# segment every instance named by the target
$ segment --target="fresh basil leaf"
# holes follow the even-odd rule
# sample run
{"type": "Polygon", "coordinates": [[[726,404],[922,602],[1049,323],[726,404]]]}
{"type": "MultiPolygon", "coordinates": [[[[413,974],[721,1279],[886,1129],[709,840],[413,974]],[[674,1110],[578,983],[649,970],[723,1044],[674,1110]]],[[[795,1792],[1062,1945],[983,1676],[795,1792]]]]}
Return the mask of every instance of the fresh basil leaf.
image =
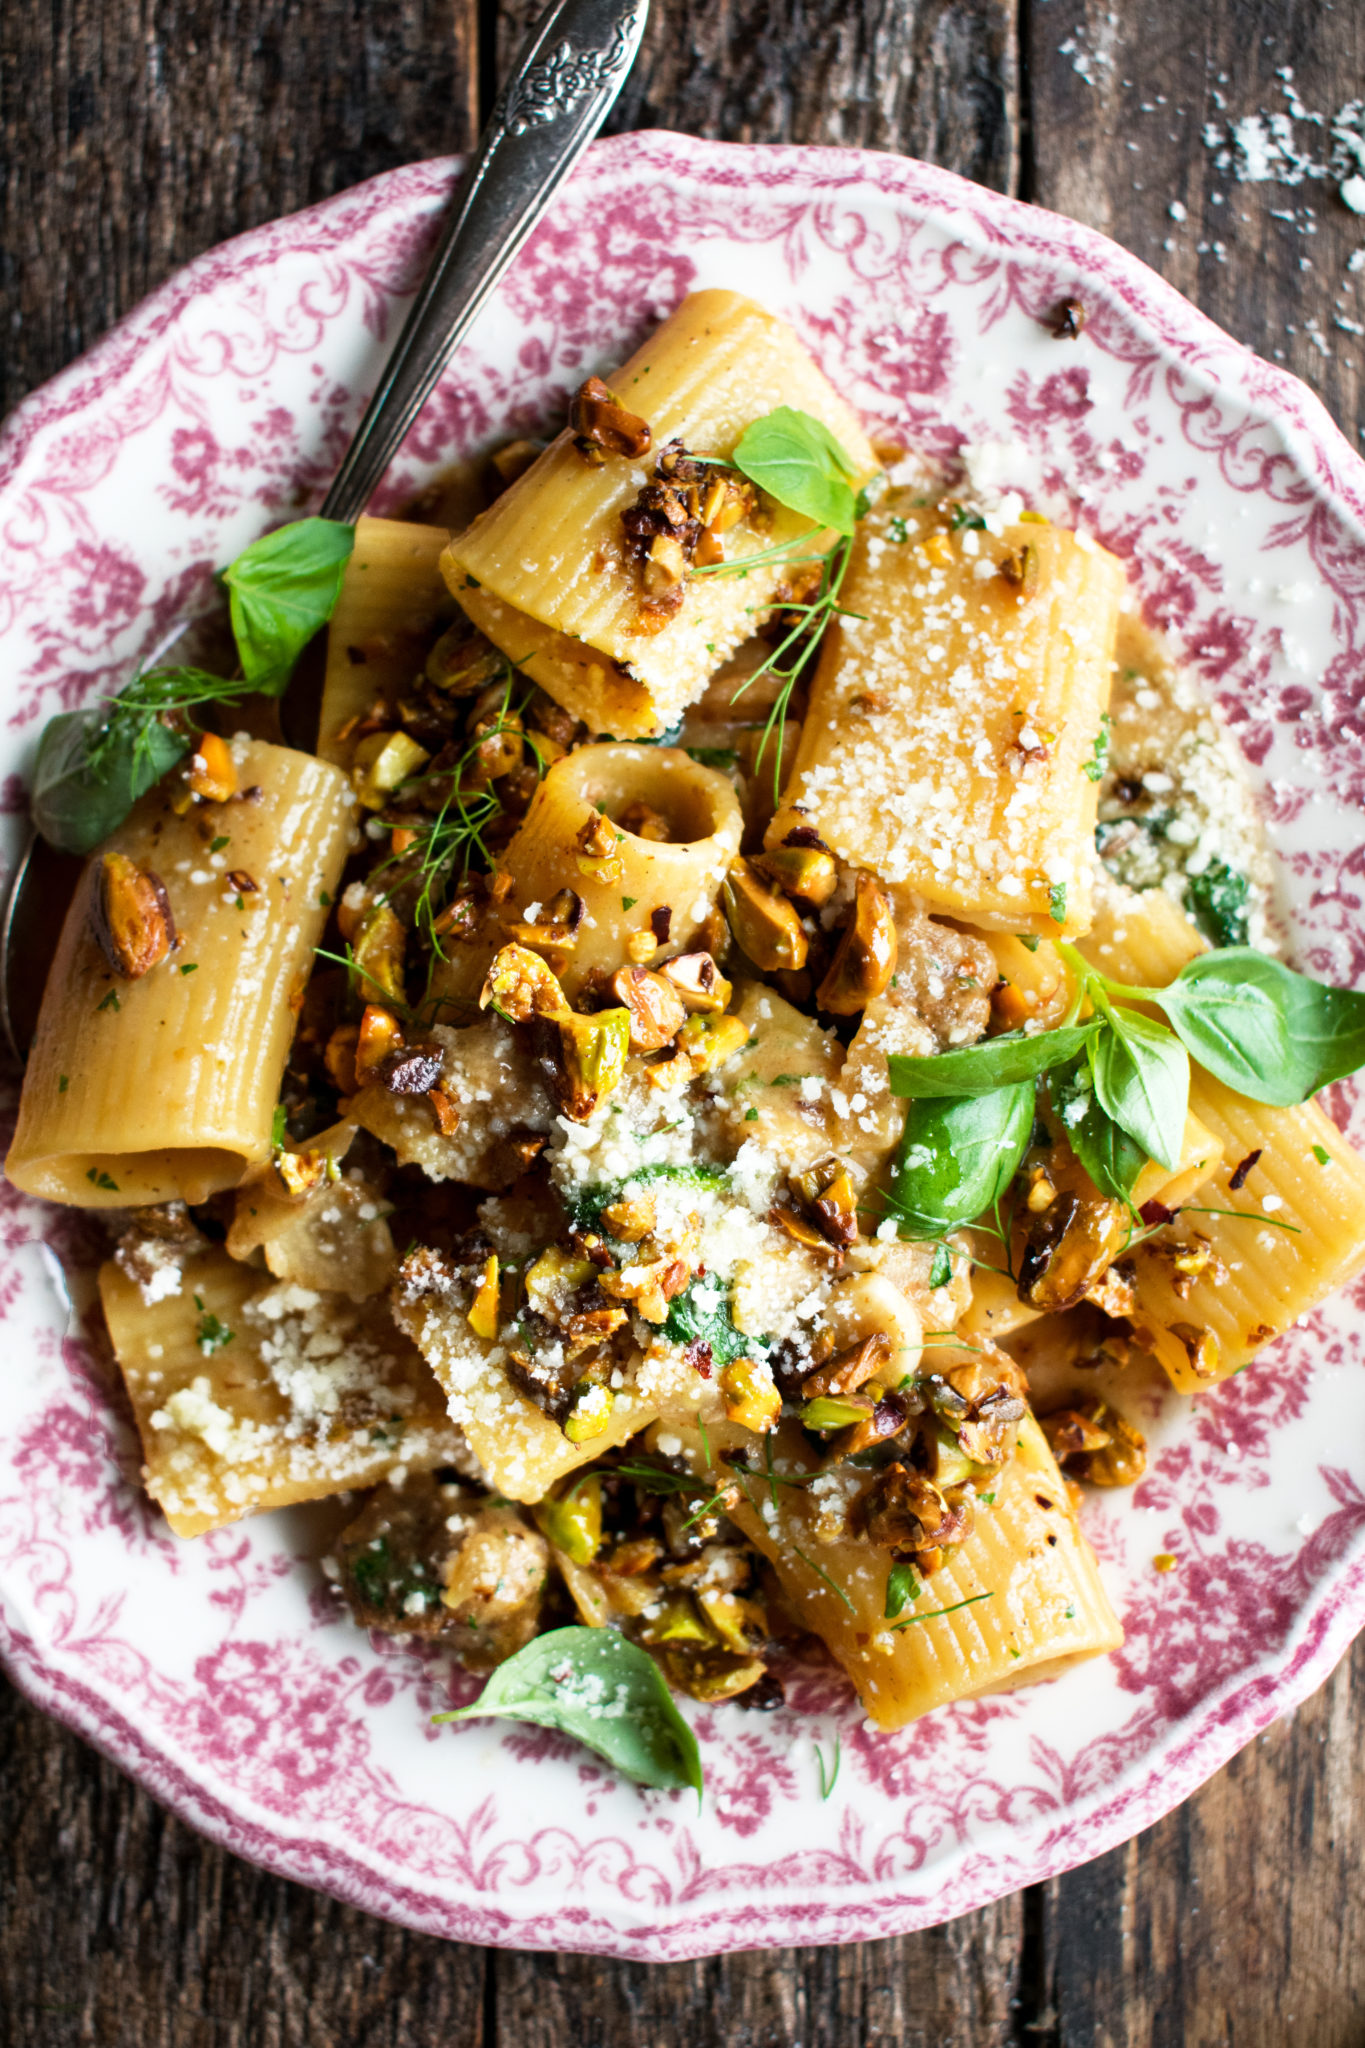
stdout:
{"type": "Polygon", "coordinates": [[[1088,1054],[1095,1095],[1102,1109],[1152,1158],[1174,1171],[1178,1167],[1188,1106],[1190,1057],[1170,1028],[1126,1008],[1112,1006],[1107,1009],[1107,1026],[1089,1043],[1088,1054]]]}
{"type": "Polygon", "coordinates": [[[940,1236],[992,1209],[1012,1179],[1031,1139],[1036,1093],[1030,1080],[983,1095],[912,1101],[890,1177],[888,1204],[905,1237],[940,1236]]]}
{"type": "Polygon", "coordinates": [[[1194,1055],[1223,1081],[1251,1099],[1278,1106],[1294,1105],[1365,1064],[1365,993],[1327,987],[1248,947],[1230,947],[1189,962],[1175,982],[1155,996],[1194,1055]]]}
{"type": "Polygon", "coordinates": [[[1190,1053],[1216,1077],[1249,1098],[1281,1106],[1299,1102],[1314,1090],[1317,1061],[1311,1051],[1291,1043],[1287,1014],[1290,993],[1283,980],[1291,972],[1251,949],[1239,948],[1212,953],[1187,964],[1175,981],[1152,995],[1190,1053]]]}
{"type": "Polygon", "coordinates": [[[1088,1059],[1082,1057],[1068,1070],[1054,1074],[1048,1084],[1053,1106],[1077,1158],[1101,1192],[1127,1204],[1138,1179],[1149,1154],[1107,1112],[1098,1099],[1088,1059]]]}
{"type": "Polygon", "coordinates": [[[931,1056],[890,1055],[888,1062],[892,1094],[913,1099],[975,1095],[1035,1078],[1059,1064],[1072,1059],[1100,1027],[1096,1021],[1028,1035],[1021,1032],[1006,1033],[974,1045],[931,1056]]]}
{"type": "Polygon", "coordinates": [[[763,416],[748,427],[733,450],[733,463],[753,482],[781,504],[812,518],[817,525],[849,536],[855,528],[856,504],[851,482],[857,466],[828,428],[808,413],[783,406],[763,416]]]}
{"type": "Polygon", "coordinates": [[[311,518],[284,526],[252,543],[222,574],[230,599],[231,622],[244,677],[257,689],[272,695],[280,695],[304,646],[331,617],[354,544],[354,528],[335,521],[311,518]]]}
{"type": "Polygon", "coordinates": [[[552,1728],[575,1738],[636,1782],[660,1789],[694,1788],[700,1797],[704,1784],[696,1737],[674,1703],[660,1670],[647,1653],[613,1630],[575,1626],[555,1630],[537,1638],[493,1671],[478,1701],[468,1708],[432,1716],[436,1724],[499,1716],[552,1728]]]}
{"type": "Polygon", "coordinates": [[[1190,916],[1204,937],[1216,948],[1245,945],[1249,935],[1249,884],[1247,878],[1220,859],[1214,859],[1201,873],[1186,875],[1186,901],[1190,916]]]}
{"type": "Polygon", "coordinates": [[[120,825],[134,804],[192,745],[190,734],[172,731],[153,716],[144,720],[120,716],[106,706],[60,714],[47,723],[39,743],[33,777],[31,802],[34,827],[58,851],[86,855],[120,825]]]}

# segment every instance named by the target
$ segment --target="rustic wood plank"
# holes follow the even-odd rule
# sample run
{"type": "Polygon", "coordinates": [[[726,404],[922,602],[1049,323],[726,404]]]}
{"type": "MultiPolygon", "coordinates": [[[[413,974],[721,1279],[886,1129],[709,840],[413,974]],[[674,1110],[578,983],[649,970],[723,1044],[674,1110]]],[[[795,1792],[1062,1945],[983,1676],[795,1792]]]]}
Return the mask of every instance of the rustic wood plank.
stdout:
{"type": "Polygon", "coordinates": [[[5,1845],[0,1897],[0,2041],[25,2048],[325,2048],[483,2048],[486,1976],[484,1951],[415,1935],[263,1873],[197,1837],[68,1732],[45,1719],[0,1680],[0,1842],[5,1845]]]}
{"type": "Polygon", "coordinates": [[[1221,133],[1248,117],[1292,114],[1293,99],[1327,121],[1290,120],[1296,151],[1321,164],[1331,152],[1327,123],[1344,104],[1365,92],[1365,8],[1349,4],[1296,7],[1283,0],[1209,0],[1195,11],[1149,0],[1115,11],[1111,0],[1034,0],[1027,10],[1025,43],[1032,141],[1027,197],[1107,232],[1146,261],[1236,337],[1308,381],[1357,447],[1365,419],[1365,340],[1340,320],[1365,325],[1365,270],[1349,272],[1347,259],[1365,243],[1365,221],[1341,202],[1335,178],[1242,180],[1203,139],[1208,123],[1221,133]]]}
{"type": "MultiPolygon", "coordinates": [[[[654,126],[741,142],[811,142],[890,149],[927,158],[1001,191],[1016,191],[1019,177],[1019,101],[1014,10],[1010,0],[868,0],[860,7],[838,0],[732,0],[704,8],[686,0],[654,0],[642,51],[607,127],[610,133],[654,126]]],[[[499,63],[509,64],[520,36],[538,11],[535,0],[504,0],[499,11],[499,63]]]]}
{"type": "Polygon", "coordinates": [[[659,1967],[611,1964],[590,1958],[502,1954],[490,1959],[496,1986],[488,2048],[561,2048],[569,2040],[586,2048],[718,2048],[789,2048],[789,2044],[816,2043],[825,2048],[1004,2048],[1013,2041],[1023,1906],[1020,1896],[920,1935],[846,1947],[747,1952],[697,1963],[659,1967]]]}
{"type": "Polygon", "coordinates": [[[0,413],[91,342],[176,267],[234,233],[310,203],[398,163],[467,146],[476,128],[475,0],[307,0],[56,0],[0,8],[0,286],[8,312],[0,361],[0,413]]]}
{"type": "Polygon", "coordinates": [[[1365,1772],[1358,1737],[1365,1700],[1365,1641],[1359,1641],[1328,1684],[1289,1720],[1275,1723],[1193,1799],[1133,1842],[1047,1886],[1044,1919],[1047,1956],[1038,2048],[1080,2043],[1107,2048],[1276,2048],[1293,2039],[1321,2048],[1354,2048],[1365,2036],[1365,1772]]]}

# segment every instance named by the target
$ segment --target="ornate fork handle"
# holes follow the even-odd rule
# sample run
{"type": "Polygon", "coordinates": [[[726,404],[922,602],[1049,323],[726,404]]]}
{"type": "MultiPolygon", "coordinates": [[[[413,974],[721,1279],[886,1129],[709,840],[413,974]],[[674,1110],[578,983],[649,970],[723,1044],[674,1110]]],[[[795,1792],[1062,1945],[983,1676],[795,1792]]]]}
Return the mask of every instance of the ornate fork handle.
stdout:
{"type": "Polygon", "coordinates": [[[352,522],[362,511],[456,348],[610,109],[633,62],[648,15],[648,0],[557,0],[529,32],[472,158],[426,279],[411,309],[358,431],[321,508],[325,517],[352,522]]]}

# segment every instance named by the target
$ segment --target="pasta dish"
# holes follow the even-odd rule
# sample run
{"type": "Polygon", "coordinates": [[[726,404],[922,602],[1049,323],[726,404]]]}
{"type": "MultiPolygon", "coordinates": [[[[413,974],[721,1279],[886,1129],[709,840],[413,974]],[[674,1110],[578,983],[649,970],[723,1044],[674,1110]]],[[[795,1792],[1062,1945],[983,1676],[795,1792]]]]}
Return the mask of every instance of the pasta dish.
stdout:
{"type": "Polygon", "coordinates": [[[1236,1372],[1365,1264],[1365,1168],[1313,1097],[1365,1063],[1365,997],[1301,977],[1279,959],[1267,856],[1221,729],[1147,632],[1117,557],[974,473],[943,473],[869,435],[785,323],[733,292],[690,296],[610,380],[586,378],[553,441],[511,440],[398,520],[298,521],[264,537],[224,571],[238,673],[159,667],[44,732],[32,788],[36,825],[57,846],[89,856],[49,977],[5,1172],[26,1193],[108,1214],[101,1308],[142,1439],[147,1490],[185,1539],[289,1502],[336,1500],[327,1573],[361,1627],[432,1638],[488,1683],[471,1709],[560,1726],[649,1786],[702,1785],[696,1742],[673,1697],[779,1708],[784,1659],[832,1655],[884,1730],[952,1700],[1049,1678],[1123,1640],[1078,1514],[1084,1488],[1134,1484],[1147,1454],[1125,1386],[1144,1359],[1190,1396],[1236,1372]],[[322,690],[313,752],[282,744],[278,704],[314,664],[322,690]]]}

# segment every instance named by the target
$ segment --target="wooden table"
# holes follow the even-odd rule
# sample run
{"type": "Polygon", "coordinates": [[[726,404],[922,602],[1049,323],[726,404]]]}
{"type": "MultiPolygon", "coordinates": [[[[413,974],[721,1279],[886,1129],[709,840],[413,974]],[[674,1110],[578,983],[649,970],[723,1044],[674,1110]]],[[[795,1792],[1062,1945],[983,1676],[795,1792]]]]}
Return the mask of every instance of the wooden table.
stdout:
{"type": "MultiPolygon", "coordinates": [[[[0,2041],[28,2048],[429,2048],[619,2048],[1031,2044],[1039,2048],[1205,2048],[1288,2043],[1334,2048],[1365,2042],[1365,1638],[1324,1689],[1164,1822],[1090,1866],[928,1933],[859,1947],[748,1954],[664,1968],[469,1949],[406,1933],[251,1869],[195,1837],[79,1743],[0,1688],[0,2041]]],[[[869,145],[920,156],[1107,230],[1233,332],[1310,382],[1354,441],[1365,428],[1365,271],[1346,267],[1365,230],[1325,180],[1238,182],[1204,139],[1205,123],[1288,108],[1284,65],[1305,107],[1328,115],[1365,90],[1365,9],[1358,0],[1201,0],[742,0],[655,0],[652,25],[614,126],[666,126],[723,138],[869,145]]],[[[6,298],[0,412],[79,352],[175,267],[222,238],[408,159],[442,153],[469,141],[525,17],[493,0],[15,0],[0,9],[0,273],[6,298]]],[[[1300,147],[1325,137],[1300,120],[1300,147]]]]}

